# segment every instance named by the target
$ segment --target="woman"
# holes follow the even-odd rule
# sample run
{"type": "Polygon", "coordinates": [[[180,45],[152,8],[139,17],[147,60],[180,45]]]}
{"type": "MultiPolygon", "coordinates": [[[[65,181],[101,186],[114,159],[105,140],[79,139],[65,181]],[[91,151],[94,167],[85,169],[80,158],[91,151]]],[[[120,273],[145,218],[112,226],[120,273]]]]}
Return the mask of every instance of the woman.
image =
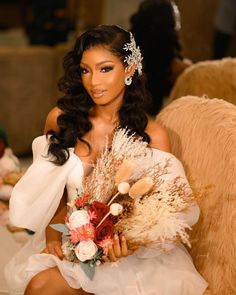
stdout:
{"type": "MultiPolygon", "coordinates": [[[[147,249],[142,252],[137,251],[131,254],[126,243],[125,237],[114,236],[114,245],[110,247],[104,264],[96,268],[94,280],[89,280],[81,269],[80,264],[74,264],[63,259],[61,235],[48,226],[50,224],[63,223],[66,212],[66,202],[75,196],[75,191],[84,175],[88,174],[91,170],[91,164],[95,163],[105,146],[107,137],[111,137],[114,130],[117,126],[126,127],[146,141],[150,147],[156,150],[158,157],[166,157],[170,151],[170,147],[167,131],[146,116],[145,107],[147,96],[142,74],[141,54],[131,34],[116,26],[102,25],[86,32],[77,39],[74,49],[66,55],[64,62],[65,75],[60,82],[60,88],[65,94],[58,102],[57,107],[52,110],[47,117],[45,131],[48,136],[41,136],[33,142],[34,162],[15,190],[11,200],[11,220],[19,226],[29,228],[36,232],[32,240],[22,251],[19,255],[10,262],[7,271],[8,284],[12,287],[12,294],[27,294],[85,294],[89,292],[97,294],[157,294],[173,294],[172,290],[177,290],[174,294],[202,294],[206,287],[206,283],[195,270],[190,258],[182,248],[173,246],[173,255],[162,254],[154,249],[147,249]],[[109,261],[119,261],[118,267],[111,267],[109,261]],[[168,286],[171,279],[173,287],[168,286]],[[30,181],[35,183],[30,187],[30,181]],[[161,267],[157,270],[158,263],[161,267]],[[46,238],[44,233],[46,228],[46,238]],[[183,271],[182,275],[178,274],[183,271]]],[[[195,205],[186,216],[190,224],[196,222],[198,215],[198,209],[195,205]]]]}
{"type": "Polygon", "coordinates": [[[144,57],[144,70],[147,76],[148,85],[153,98],[152,106],[149,110],[150,115],[155,115],[160,111],[163,106],[164,99],[168,96],[177,78],[191,63],[189,60],[183,59],[181,52],[181,48],[179,40],[178,31],[180,28],[180,16],[178,8],[175,3],[169,0],[146,0],[141,2],[138,11],[130,17],[131,26],[131,30],[135,38],[137,43],[140,47],[144,57]]]}

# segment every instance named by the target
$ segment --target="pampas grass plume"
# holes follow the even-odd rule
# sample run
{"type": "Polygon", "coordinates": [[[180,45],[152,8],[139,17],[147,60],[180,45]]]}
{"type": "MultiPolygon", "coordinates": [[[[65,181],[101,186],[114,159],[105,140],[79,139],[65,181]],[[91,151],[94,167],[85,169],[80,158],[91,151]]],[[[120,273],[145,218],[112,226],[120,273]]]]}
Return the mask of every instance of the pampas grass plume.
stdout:
{"type": "Polygon", "coordinates": [[[132,174],[134,170],[135,166],[135,165],[133,161],[125,160],[120,166],[117,172],[116,171],[115,179],[115,183],[118,184],[128,179],[132,174]]]}
{"type": "Polygon", "coordinates": [[[154,183],[151,177],[146,177],[139,180],[132,185],[129,191],[129,195],[132,199],[133,198],[140,196],[144,196],[142,195],[146,194],[153,188],[154,184],[154,183]]]}

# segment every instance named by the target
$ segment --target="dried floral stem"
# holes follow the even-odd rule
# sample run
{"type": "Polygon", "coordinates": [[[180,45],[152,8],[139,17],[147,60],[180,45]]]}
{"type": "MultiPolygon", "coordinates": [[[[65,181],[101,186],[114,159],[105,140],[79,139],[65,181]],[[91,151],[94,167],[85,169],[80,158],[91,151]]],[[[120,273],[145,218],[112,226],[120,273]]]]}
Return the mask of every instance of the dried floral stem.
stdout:
{"type": "Polygon", "coordinates": [[[110,200],[107,205],[109,206],[114,200],[119,194],[120,196],[120,192],[117,192],[110,200]]]}
{"type": "Polygon", "coordinates": [[[111,213],[110,210],[102,219],[96,227],[98,228],[104,221],[111,213]]]}

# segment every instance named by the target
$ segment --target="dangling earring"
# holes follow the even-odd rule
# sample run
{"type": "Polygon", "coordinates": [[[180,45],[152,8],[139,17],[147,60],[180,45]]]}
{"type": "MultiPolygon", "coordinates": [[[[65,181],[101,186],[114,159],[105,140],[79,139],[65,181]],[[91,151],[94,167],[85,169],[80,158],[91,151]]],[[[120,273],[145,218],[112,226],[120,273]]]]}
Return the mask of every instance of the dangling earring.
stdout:
{"type": "Polygon", "coordinates": [[[127,86],[131,85],[132,81],[132,76],[126,76],[125,79],[125,83],[127,86]]]}

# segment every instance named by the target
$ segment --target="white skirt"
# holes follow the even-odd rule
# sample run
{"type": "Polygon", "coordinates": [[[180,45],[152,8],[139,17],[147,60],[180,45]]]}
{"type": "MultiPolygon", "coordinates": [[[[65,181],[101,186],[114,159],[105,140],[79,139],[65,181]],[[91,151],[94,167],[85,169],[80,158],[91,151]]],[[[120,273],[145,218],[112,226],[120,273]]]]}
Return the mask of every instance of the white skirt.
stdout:
{"type": "Polygon", "coordinates": [[[183,246],[180,245],[175,247],[167,253],[159,253],[157,256],[157,251],[138,251],[132,255],[120,259],[119,263],[106,263],[96,267],[93,280],[89,279],[79,265],[65,260],[61,260],[53,255],[43,254],[35,254],[29,258],[26,268],[27,278],[29,279],[42,270],[57,266],[65,279],[71,287],[77,289],[81,288],[86,291],[98,295],[131,295],[199,295],[203,294],[207,287],[207,283],[196,270],[189,255],[183,246]]]}

